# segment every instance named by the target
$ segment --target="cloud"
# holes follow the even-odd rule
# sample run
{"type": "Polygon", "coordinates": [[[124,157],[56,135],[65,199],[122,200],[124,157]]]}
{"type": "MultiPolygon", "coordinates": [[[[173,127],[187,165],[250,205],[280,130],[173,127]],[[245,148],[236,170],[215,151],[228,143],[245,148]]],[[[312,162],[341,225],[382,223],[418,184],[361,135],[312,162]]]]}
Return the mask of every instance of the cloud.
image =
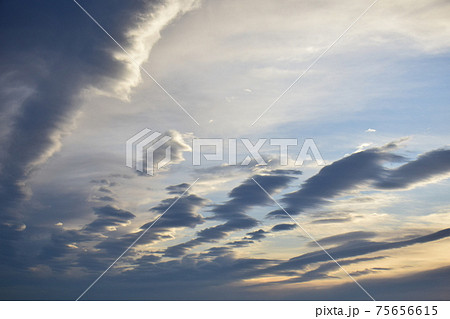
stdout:
{"type": "MultiPolygon", "coordinates": [[[[232,285],[235,289],[248,291],[248,299],[261,299],[273,298],[268,291],[260,287],[284,283],[306,282],[320,279],[333,278],[332,273],[339,270],[339,266],[334,263],[322,250],[304,254],[286,261],[270,259],[238,258],[226,247],[212,247],[206,253],[188,255],[178,260],[150,262],[144,263],[137,259],[137,264],[129,270],[117,275],[115,281],[129,284],[136,289],[136,284],[143,284],[138,298],[143,298],[143,294],[152,292],[144,288],[150,281],[153,287],[151,291],[158,287],[159,297],[156,299],[198,299],[200,295],[194,294],[197,289],[205,290],[211,287],[232,285]],[[242,284],[242,279],[254,279],[272,275],[290,276],[287,280],[258,284],[258,291],[265,291],[261,295],[255,294],[255,284],[242,284]],[[174,295],[173,291],[167,292],[176,287],[179,294],[174,295]],[[145,269],[145,280],[141,275],[145,269]],[[166,297],[160,293],[164,291],[167,293],[166,297]]],[[[404,241],[390,242],[374,242],[362,243],[353,247],[347,246],[341,246],[329,250],[330,254],[336,258],[342,266],[377,260],[385,258],[385,256],[361,257],[361,254],[404,247],[411,245],[429,242],[450,237],[450,228],[438,232],[404,241]]],[[[352,286],[352,296],[365,297],[356,287],[352,286]]],[[[91,298],[101,298],[102,293],[97,290],[91,298]]],[[[224,296],[215,294],[209,298],[228,299],[224,296]]],[[[374,267],[372,271],[383,271],[384,267],[378,268],[374,267]]],[[[111,294],[105,291],[107,298],[113,298],[111,294]]],[[[286,286],[281,285],[279,289],[286,291],[286,286]]],[[[317,293],[316,288],[307,287],[317,293]]],[[[288,298],[284,295],[277,298],[284,299],[288,298]]],[[[380,297],[385,296],[380,291],[380,297]]],[[[319,299],[325,298],[322,295],[319,299]]],[[[367,288],[372,293],[372,289],[367,288]]],[[[123,294],[119,295],[123,298],[123,294]]]]}
{"type": "Polygon", "coordinates": [[[103,186],[99,188],[98,191],[109,194],[112,194],[112,191],[107,188],[103,186]]]}
{"type": "MultiPolygon", "coordinates": [[[[377,189],[403,189],[416,183],[433,181],[433,178],[439,177],[445,178],[450,170],[450,150],[440,149],[428,152],[409,162],[397,168],[391,169],[386,168],[383,164],[405,161],[404,157],[391,153],[397,146],[397,142],[393,142],[381,147],[368,149],[363,151],[357,152],[338,160],[323,168],[315,175],[305,181],[299,190],[285,195],[281,201],[288,213],[295,216],[307,209],[327,204],[335,197],[363,185],[377,189]]],[[[287,217],[281,209],[269,213],[268,217],[287,217]]],[[[335,222],[340,220],[331,220],[335,222]]]]}
{"type": "MultiPolygon", "coordinates": [[[[246,212],[253,207],[266,205],[272,201],[267,196],[250,177],[230,191],[228,195],[230,199],[222,204],[213,206],[211,211],[214,215],[207,219],[214,220],[225,220],[225,223],[203,229],[197,232],[197,238],[184,243],[169,247],[165,251],[165,256],[172,257],[179,257],[184,254],[190,249],[203,243],[216,241],[225,238],[230,232],[252,228],[258,226],[258,221],[252,217],[248,216],[246,212]]],[[[290,176],[282,175],[254,175],[253,178],[265,188],[268,193],[272,194],[283,189],[295,178],[290,176]]]]}
{"type": "Polygon", "coordinates": [[[379,180],[375,183],[375,187],[382,189],[403,189],[415,184],[429,181],[436,177],[446,177],[450,171],[450,150],[446,149],[438,149],[422,154],[415,160],[407,163],[395,169],[389,170],[379,177],[379,180]]]}
{"type": "Polygon", "coordinates": [[[126,233],[121,232],[115,236],[110,233],[121,226],[128,226],[135,215],[131,212],[109,205],[94,208],[94,213],[97,217],[95,220],[78,229],[71,230],[58,228],[52,235],[50,244],[44,247],[40,255],[41,260],[51,259],[64,256],[71,252],[66,245],[83,244],[84,249],[77,252],[76,262],[72,261],[68,264],[59,265],[64,269],[76,266],[84,268],[88,267],[90,271],[95,271],[105,265],[101,260],[108,260],[123,253],[149,226],[153,224],[152,229],[143,236],[135,246],[143,245],[171,238],[170,230],[176,228],[194,227],[204,222],[203,218],[198,212],[208,201],[194,194],[186,194],[173,205],[172,204],[178,197],[167,198],[149,210],[161,215],[172,205],[169,211],[156,221],[154,220],[141,226],[139,230],[126,233]],[[104,236],[105,231],[108,237],[104,236]]]}
{"type": "Polygon", "coordinates": [[[299,227],[295,224],[280,224],[273,226],[271,230],[273,232],[277,232],[291,230],[297,228],[295,227],[299,227]]]}
{"type": "Polygon", "coordinates": [[[106,206],[94,208],[94,211],[98,218],[92,222],[85,226],[84,230],[90,232],[94,232],[111,231],[116,230],[116,227],[128,225],[133,218],[136,216],[130,212],[123,210],[117,208],[109,205],[106,206]]]}
{"type": "Polygon", "coordinates": [[[351,216],[346,218],[334,218],[318,219],[311,222],[313,224],[325,224],[340,223],[344,223],[352,220],[351,216]]]}
{"type": "MultiPolygon", "coordinates": [[[[155,218],[149,222],[140,226],[139,231],[126,234],[116,238],[109,238],[97,244],[95,248],[104,250],[109,256],[122,252],[137,238],[147,229],[152,226],[151,230],[144,235],[135,246],[144,245],[172,237],[168,233],[170,229],[179,228],[193,228],[200,224],[204,223],[204,217],[198,213],[200,209],[204,207],[208,202],[208,200],[194,194],[188,193],[179,198],[178,196],[164,199],[156,206],[148,210],[158,214],[158,216],[162,215],[159,219],[155,218]]],[[[180,251],[184,251],[192,245],[189,243],[185,243],[187,244],[174,247],[170,250],[166,250],[167,256],[178,256],[180,251]]],[[[178,185],[167,187],[170,194],[173,189],[178,189],[178,185]]]]}
{"type": "MultiPolygon", "coordinates": [[[[417,244],[431,242],[450,237],[450,228],[448,228],[431,234],[407,240],[390,242],[380,242],[360,240],[351,241],[341,245],[327,249],[327,252],[335,259],[351,258],[352,257],[364,255],[375,252],[401,248],[417,244]]],[[[331,258],[326,253],[321,250],[313,251],[290,259],[275,266],[269,268],[260,272],[268,274],[281,273],[287,271],[303,269],[306,265],[327,261],[331,258]]]]}
{"type": "MultiPolygon", "coordinates": [[[[270,282],[269,285],[276,285],[284,283],[292,283],[307,282],[322,279],[336,278],[332,275],[330,273],[339,269],[340,268],[335,261],[329,261],[321,264],[312,270],[307,271],[299,276],[293,276],[292,278],[280,281],[270,282]]],[[[338,261],[341,266],[345,266],[358,263],[377,260],[385,258],[384,256],[376,256],[378,257],[361,258],[338,260],[338,261]]],[[[258,286],[263,286],[268,284],[261,284],[258,286]]]]}
{"type": "Polygon", "coordinates": [[[263,230],[264,229],[259,229],[259,230],[247,233],[246,235],[248,235],[243,239],[256,240],[260,240],[266,237],[267,236],[265,235],[269,233],[263,230]]]}
{"type": "Polygon", "coordinates": [[[290,175],[301,175],[302,173],[303,172],[298,170],[292,169],[275,169],[270,171],[271,174],[290,175]]]}
{"type": "Polygon", "coordinates": [[[273,194],[281,190],[287,186],[289,182],[293,181],[294,177],[283,175],[254,175],[253,177],[246,180],[240,185],[233,189],[229,194],[230,200],[220,205],[215,206],[212,211],[215,215],[214,219],[226,219],[224,220],[232,219],[236,217],[238,218],[245,214],[245,211],[254,206],[261,206],[273,203],[270,199],[253,180],[254,178],[269,194],[273,194]]]}
{"type": "MultiPolygon", "coordinates": [[[[185,227],[189,227],[193,228],[199,224],[203,224],[204,218],[196,212],[207,203],[207,200],[198,196],[190,193],[189,195],[179,198],[177,202],[173,204],[178,197],[174,197],[165,199],[158,205],[149,210],[160,214],[164,214],[157,222],[154,227],[157,228],[185,227]],[[170,212],[168,210],[170,206],[170,212]],[[165,214],[166,210],[168,214],[165,214]]],[[[155,222],[151,221],[141,226],[141,229],[145,229],[155,222]]]]}
{"type": "MultiPolygon", "coordinates": [[[[380,175],[384,170],[382,163],[389,161],[397,161],[403,158],[387,152],[392,148],[396,148],[395,143],[381,148],[374,148],[352,154],[324,167],[315,175],[305,181],[299,190],[285,195],[281,200],[289,214],[294,215],[298,214],[308,208],[316,207],[327,203],[329,199],[341,194],[344,192],[369,181],[377,180],[380,175]]],[[[283,211],[278,210],[273,212],[269,213],[269,217],[287,216],[283,211]]]]}
{"type": "Polygon", "coordinates": [[[82,3],[127,50],[137,64],[132,63],[110,38],[105,34],[72,2],[51,1],[47,3],[35,3],[24,8],[15,1],[2,1],[1,19],[7,26],[1,33],[2,42],[10,44],[2,49],[0,66],[1,74],[0,81],[5,84],[0,93],[2,104],[6,102],[15,109],[2,113],[8,117],[1,138],[3,152],[0,161],[0,168],[3,173],[0,178],[0,201],[3,206],[3,211],[10,209],[26,196],[26,182],[32,172],[57,151],[60,147],[61,136],[69,131],[80,102],[79,98],[83,90],[91,89],[126,99],[132,88],[140,82],[140,74],[139,65],[146,60],[153,45],[160,37],[160,31],[179,14],[189,11],[194,7],[195,1],[170,1],[165,2],[141,1],[128,2],[118,1],[82,3]],[[11,92],[21,92],[12,98],[11,92]]]}
{"type": "Polygon", "coordinates": [[[95,197],[96,200],[108,202],[112,202],[116,201],[115,198],[114,198],[110,196],[102,196],[100,197],[95,197]]]}
{"type": "Polygon", "coordinates": [[[166,190],[168,190],[169,194],[182,194],[187,188],[188,190],[189,184],[185,183],[180,183],[182,184],[174,185],[166,187],[166,190]]]}
{"type": "Polygon", "coordinates": [[[226,255],[232,253],[232,250],[228,247],[211,247],[205,252],[201,254],[201,256],[210,257],[214,257],[226,255]]]}
{"type": "Polygon", "coordinates": [[[378,272],[382,271],[386,271],[391,270],[391,268],[377,267],[374,268],[366,269],[358,271],[352,272],[349,274],[353,277],[356,277],[361,276],[378,272]]]}
{"type": "Polygon", "coordinates": [[[244,247],[248,246],[254,242],[250,240],[238,240],[231,242],[225,244],[231,246],[238,248],[240,247],[244,247]]]}
{"type": "MultiPolygon", "coordinates": [[[[37,259],[45,262],[51,261],[56,258],[65,256],[71,252],[69,245],[78,243],[82,243],[89,242],[96,239],[96,235],[90,234],[84,232],[79,230],[69,229],[63,229],[59,226],[51,235],[50,242],[41,249],[37,259]]],[[[52,266],[57,268],[60,265],[54,264],[52,266]]],[[[64,269],[66,269],[68,265],[64,265],[64,269]]]]}
{"type": "MultiPolygon", "coordinates": [[[[185,115],[175,107],[172,115],[165,102],[173,103],[149,80],[128,107],[110,98],[96,98],[96,93],[128,99],[141,76],[138,68],[74,3],[52,0],[24,6],[19,2],[6,0],[0,3],[2,51],[0,55],[0,211],[0,299],[74,299],[119,256],[188,186],[185,182],[167,187],[168,196],[160,197],[167,181],[182,178],[189,163],[177,166],[176,176],[167,176],[168,168],[159,176],[146,179],[131,173],[116,186],[109,180],[112,167],[119,176],[124,171],[122,143],[136,124],[164,131],[167,124],[183,126],[182,131],[190,130],[191,121],[175,121],[185,115]],[[77,113],[81,113],[75,136],[61,139],[72,130],[77,113]],[[64,152],[48,161],[41,172],[34,174],[60,147],[64,152]],[[164,198],[148,211],[155,198],[164,198]],[[94,177],[97,181],[89,185],[85,182],[94,177]]],[[[384,222],[407,223],[413,233],[430,220],[428,215],[420,218],[421,225],[411,225],[417,218],[402,220],[388,214],[400,207],[397,201],[391,207],[379,206],[379,198],[388,191],[403,190],[442,179],[448,174],[446,150],[433,151],[414,158],[395,157],[396,148],[380,148],[367,152],[367,145],[361,155],[352,154],[311,177],[311,168],[305,166],[306,178],[297,170],[255,166],[206,169],[212,178],[202,182],[202,196],[189,193],[151,228],[107,275],[115,279],[102,281],[85,297],[97,299],[278,299],[365,298],[355,285],[323,288],[311,284],[253,289],[250,285],[274,276],[288,276],[292,282],[306,282],[334,277],[339,268],[320,251],[304,254],[312,249],[302,242],[283,248],[282,234],[271,231],[288,224],[262,224],[259,219],[274,203],[248,178],[224,199],[217,184],[237,186],[236,177],[243,179],[252,174],[274,196],[291,185],[285,176],[302,178],[303,187],[295,186],[293,199],[286,193],[283,205],[290,210],[311,213],[315,226],[342,230],[342,234],[330,237],[326,229],[320,242],[335,251],[344,265],[369,260],[371,255],[357,257],[371,251],[390,250],[395,268],[408,265],[410,248],[397,254],[397,248],[441,238],[445,233],[407,243],[410,237],[389,241],[378,239],[370,232],[351,232],[347,220],[358,224],[358,207],[381,215],[384,222]],[[376,200],[356,205],[349,197],[358,192],[377,193],[376,200]],[[328,215],[319,206],[331,203],[336,212],[328,215]],[[298,264],[286,264],[294,248],[298,264]],[[258,245],[257,249],[239,249],[249,245],[258,245]],[[344,205],[358,206],[350,213],[344,205]]],[[[172,94],[203,120],[215,119],[203,133],[213,132],[217,137],[238,135],[261,113],[261,106],[284,90],[336,37],[331,27],[344,30],[366,4],[349,1],[324,5],[316,2],[232,1],[226,3],[204,2],[205,9],[191,14],[164,30],[164,40],[155,49],[151,69],[172,94]],[[302,13],[303,19],[289,19],[302,13]],[[332,21],[327,26],[316,21],[332,21]],[[251,87],[252,95],[242,89],[251,87]]],[[[387,137],[363,131],[372,125],[382,126],[389,116],[401,119],[389,134],[432,128],[428,137],[441,130],[442,115],[435,122],[436,106],[417,126],[415,115],[424,115],[419,95],[443,79],[444,71],[433,72],[443,61],[428,54],[448,52],[448,2],[441,0],[431,0],[424,4],[402,1],[374,7],[349,37],[311,71],[299,90],[291,90],[273,112],[255,127],[262,136],[271,133],[303,135],[315,129],[330,154],[349,152],[352,132],[362,133],[374,143],[387,137]],[[405,70],[431,71],[419,84],[412,75],[402,78],[405,70]],[[374,99],[386,104],[383,110],[373,106],[374,99]],[[333,119],[338,108],[341,125],[333,119]],[[388,68],[390,81],[381,73],[388,68]],[[404,108],[408,110],[407,118],[402,117],[404,108]],[[331,147],[326,135],[332,134],[331,147]],[[327,78],[324,73],[338,74],[327,78]]],[[[194,0],[91,1],[79,0],[131,54],[141,65],[169,21],[193,8],[194,0]]],[[[429,296],[440,298],[449,295],[448,269],[416,274],[413,269],[446,263],[437,251],[428,261],[425,257],[413,268],[392,271],[414,274],[407,278],[391,278],[369,282],[364,274],[387,270],[382,267],[348,267],[370,285],[378,296],[398,298],[429,296]]],[[[426,191],[407,205],[419,205],[409,215],[425,210],[446,210],[442,184],[426,191]],[[434,197],[422,205],[417,200],[434,197]]],[[[181,163],[188,148],[185,135],[170,130],[173,163],[181,163]]],[[[165,155],[163,147],[155,153],[157,160],[165,155]]],[[[433,144],[441,144],[444,138],[434,135],[433,144]]],[[[444,241],[418,249],[444,246],[444,241]]]]}
{"type": "MultiPolygon", "coordinates": [[[[50,240],[40,251],[38,257],[40,261],[48,261],[56,258],[65,256],[71,253],[71,248],[79,249],[81,245],[90,244],[92,243],[100,248],[104,245],[105,248],[109,248],[111,243],[116,240],[114,237],[105,237],[102,233],[109,233],[117,230],[117,228],[127,226],[135,217],[134,213],[109,205],[96,207],[92,208],[97,218],[91,222],[78,229],[67,229],[62,227],[62,223],[57,223],[57,228],[53,228],[50,236],[50,240]]],[[[79,260],[75,262],[66,263],[67,261],[60,260],[58,264],[53,264],[54,267],[65,269],[72,267],[80,263],[81,260],[86,260],[86,256],[91,256],[89,263],[94,259],[104,257],[103,254],[97,251],[96,254],[89,255],[90,253],[77,250],[76,254],[78,254],[79,260]]],[[[127,244],[127,240],[123,240],[122,244],[127,244]]]]}
{"type": "Polygon", "coordinates": [[[184,255],[192,248],[202,243],[201,242],[200,240],[192,240],[187,242],[169,247],[164,250],[164,256],[167,257],[179,257],[184,255]]]}
{"type": "MultiPolygon", "coordinates": [[[[322,246],[330,245],[334,245],[350,241],[366,239],[375,237],[376,233],[374,232],[358,231],[355,231],[342,234],[327,237],[317,240],[322,246]]],[[[314,243],[310,243],[310,246],[315,246],[318,244],[314,243]]]]}
{"type": "MultiPolygon", "coordinates": [[[[186,136],[175,130],[170,130],[161,135],[161,138],[165,136],[171,137],[171,139],[162,146],[153,151],[153,159],[154,163],[158,163],[166,158],[166,151],[170,146],[170,159],[169,164],[165,166],[156,171],[157,172],[166,171],[171,165],[178,164],[184,161],[184,157],[183,153],[191,150],[190,145],[184,140],[186,136]]],[[[141,174],[137,171],[135,172],[140,175],[144,175],[146,174],[141,174]]]]}
{"type": "Polygon", "coordinates": [[[177,245],[168,247],[164,252],[164,256],[169,257],[180,257],[185,254],[191,249],[201,244],[206,243],[214,242],[221,239],[226,238],[230,232],[241,230],[249,229],[254,227],[258,225],[258,221],[252,217],[243,216],[243,217],[234,219],[222,224],[206,228],[201,230],[197,232],[197,238],[191,240],[177,245]]]}

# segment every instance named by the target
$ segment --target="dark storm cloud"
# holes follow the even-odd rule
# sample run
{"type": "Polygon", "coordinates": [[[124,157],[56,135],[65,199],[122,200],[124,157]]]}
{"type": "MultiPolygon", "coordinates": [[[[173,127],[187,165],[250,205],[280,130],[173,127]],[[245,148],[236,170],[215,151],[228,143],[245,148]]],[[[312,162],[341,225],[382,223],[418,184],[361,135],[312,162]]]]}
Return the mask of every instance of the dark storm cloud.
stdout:
{"type": "MultiPolygon", "coordinates": [[[[326,204],[335,197],[364,184],[380,189],[401,189],[418,182],[427,180],[433,177],[446,174],[450,171],[450,150],[437,150],[426,153],[398,168],[390,169],[385,168],[382,164],[402,161],[406,159],[391,152],[397,147],[394,142],[383,147],[370,149],[355,153],[336,161],[320,170],[319,173],[306,180],[299,190],[285,195],[281,201],[288,213],[295,216],[307,209],[326,204]]],[[[286,213],[281,210],[277,210],[269,213],[268,217],[286,217],[286,213]]]]}
{"type": "MultiPolygon", "coordinates": [[[[100,240],[94,233],[86,237],[87,230],[99,231],[122,224],[123,216],[100,216],[83,230],[77,230],[75,235],[68,230],[30,225],[26,233],[21,231],[26,227],[22,221],[31,219],[23,199],[31,194],[27,181],[31,174],[59,149],[61,136],[70,130],[83,92],[92,89],[124,99],[132,87],[138,83],[139,73],[137,67],[124,57],[115,43],[72,1],[49,0],[41,2],[1,1],[0,6],[0,40],[3,44],[0,54],[0,159],[0,227],[2,235],[9,237],[0,244],[0,255],[12,257],[15,241],[18,246],[24,239],[33,240],[33,244],[21,245],[27,251],[31,245],[42,260],[56,255],[77,254],[76,243],[100,240]],[[35,237],[41,242],[50,241],[38,247],[35,243],[35,237]],[[35,233],[39,230],[43,233],[39,236],[35,233]]],[[[150,48],[135,42],[142,32],[152,32],[157,37],[163,26],[178,13],[191,9],[191,4],[148,0],[138,1],[83,1],[81,3],[126,49],[144,59],[150,48]],[[142,29],[142,24],[149,23],[152,18],[158,19],[158,23],[142,29]],[[140,29],[132,34],[128,31],[140,29]]],[[[116,184],[105,179],[95,181],[103,195],[94,196],[95,201],[116,202],[106,188],[116,184]]],[[[84,203],[76,207],[61,207],[60,215],[68,219],[71,211],[79,212],[84,203]]],[[[173,138],[175,161],[182,145],[174,132],[168,132],[173,138]]],[[[95,264],[97,259],[78,253],[79,261],[95,264]]],[[[16,260],[1,257],[0,263],[14,264],[16,260]]],[[[23,265],[33,254],[17,257],[23,265]]],[[[55,196],[48,207],[55,207],[60,200],[55,196]]],[[[68,193],[62,188],[60,198],[68,193]]],[[[114,245],[110,242],[104,245],[112,248],[114,245]]],[[[53,225],[55,219],[48,218],[53,225]]]]}
{"type": "MultiPolygon", "coordinates": [[[[3,44],[1,52],[0,65],[1,81],[7,85],[2,87],[2,93],[18,88],[26,89],[28,93],[15,108],[14,115],[9,117],[6,136],[2,136],[2,146],[0,188],[0,199],[3,211],[13,206],[24,197],[23,183],[40,162],[44,161],[56,149],[60,134],[65,131],[73,116],[81,90],[92,87],[104,90],[111,90],[116,80],[127,74],[127,63],[121,62],[114,57],[117,47],[72,1],[49,0],[44,2],[31,2],[26,5],[19,1],[1,1],[0,16],[1,26],[0,37],[3,44]]],[[[86,3],[82,2],[125,48],[130,43],[125,33],[138,23],[137,15],[149,10],[147,1],[126,2],[122,1],[98,1],[86,3]]],[[[8,111],[8,105],[3,104],[5,100],[2,95],[2,106],[8,111]]]]}
{"type": "Polygon", "coordinates": [[[277,232],[291,230],[297,228],[295,227],[299,227],[295,224],[280,224],[273,226],[271,230],[273,232],[277,232]]]}

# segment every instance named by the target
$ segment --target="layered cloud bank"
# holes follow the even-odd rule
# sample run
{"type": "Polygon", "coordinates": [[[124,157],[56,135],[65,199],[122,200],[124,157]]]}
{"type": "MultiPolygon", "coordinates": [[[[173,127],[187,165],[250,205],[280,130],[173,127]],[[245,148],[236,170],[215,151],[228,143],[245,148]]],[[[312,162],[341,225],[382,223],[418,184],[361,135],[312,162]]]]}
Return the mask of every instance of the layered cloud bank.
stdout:
{"type": "Polygon", "coordinates": [[[6,44],[2,49],[1,75],[2,134],[1,139],[3,152],[1,157],[0,198],[3,216],[26,196],[26,182],[29,175],[60,148],[61,135],[69,132],[76,112],[81,102],[80,96],[83,91],[94,90],[123,99],[127,99],[131,91],[141,80],[141,64],[146,61],[153,45],[159,40],[161,30],[178,16],[196,7],[196,1],[181,1],[111,1],[79,2],[118,43],[116,43],[79,8],[75,2],[48,1],[24,7],[15,1],[2,2],[2,42],[6,44]],[[117,44],[121,45],[125,52],[117,44]]]}

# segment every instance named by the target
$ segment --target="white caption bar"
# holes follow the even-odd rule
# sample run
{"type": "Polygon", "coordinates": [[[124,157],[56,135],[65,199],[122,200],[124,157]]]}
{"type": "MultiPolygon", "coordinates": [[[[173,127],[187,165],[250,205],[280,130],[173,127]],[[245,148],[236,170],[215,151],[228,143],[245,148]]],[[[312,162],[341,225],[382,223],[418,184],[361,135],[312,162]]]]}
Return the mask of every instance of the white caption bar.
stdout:
{"type": "Polygon", "coordinates": [[[180,302],[160,301],[156,302],[148,301],[101,302],[97,301],[81,302],[12,302],[1,302],[2,312],[6,317],[23,318],[32,318],[36,317],[49,319],[58,318],[106,318],[110,319],[121,318],[166,318],[225,319],[249,318],[266,319],[296,318],[300,319],[307,318],[431,318],[450,318],[450,302],[446,301],[426,302],[417,301],[413,302],[378,302],[368,301],[360,302],[356,301],[352,302],[286,301],[244,301],[224,302],[218,301],[180,302]]]}

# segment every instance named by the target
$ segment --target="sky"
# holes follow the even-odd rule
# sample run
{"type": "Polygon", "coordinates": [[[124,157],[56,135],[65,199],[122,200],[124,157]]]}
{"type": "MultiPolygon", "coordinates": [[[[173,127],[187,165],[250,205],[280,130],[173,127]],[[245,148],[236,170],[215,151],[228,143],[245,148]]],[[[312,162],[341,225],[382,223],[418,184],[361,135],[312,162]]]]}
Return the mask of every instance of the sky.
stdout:
{"type": "MultiPolygon", "coordinates": [[[[450,119],[450,3],[444,0],[406,1],[327,1],[298,0],[262,1],[163,0],[103,1],[71,0],[0,1],[0,149],[0,300],[449,300],[450,292],[450,210],[450,156],[448,123],[450,119]],[[125,165],[126,141],[145,128],[170,136],[171,161],[151,176],[125,165]],[[193,165],[193,140],[219,138],[227,147],[229,139],[237,139],[237,165],[202,158],[201,165],[193,165]],[[325,163],[318,163],[313,156],[299,165],[294,162],[304,140],[312,138],[325,163]],[[267,165],[259,165],[254,159],[247,165],[240,165],[249,154],[242,141],[247,138],[254,146],[260,138],[268,139],[260,151],[267,165]],[[289,147],[288,166],[279,161],[277,147],[269,144],[269,139],[296,138],[299,145],[289,147]]],[[[225,146],[225,159],[231,151],[225,146]]]]}

